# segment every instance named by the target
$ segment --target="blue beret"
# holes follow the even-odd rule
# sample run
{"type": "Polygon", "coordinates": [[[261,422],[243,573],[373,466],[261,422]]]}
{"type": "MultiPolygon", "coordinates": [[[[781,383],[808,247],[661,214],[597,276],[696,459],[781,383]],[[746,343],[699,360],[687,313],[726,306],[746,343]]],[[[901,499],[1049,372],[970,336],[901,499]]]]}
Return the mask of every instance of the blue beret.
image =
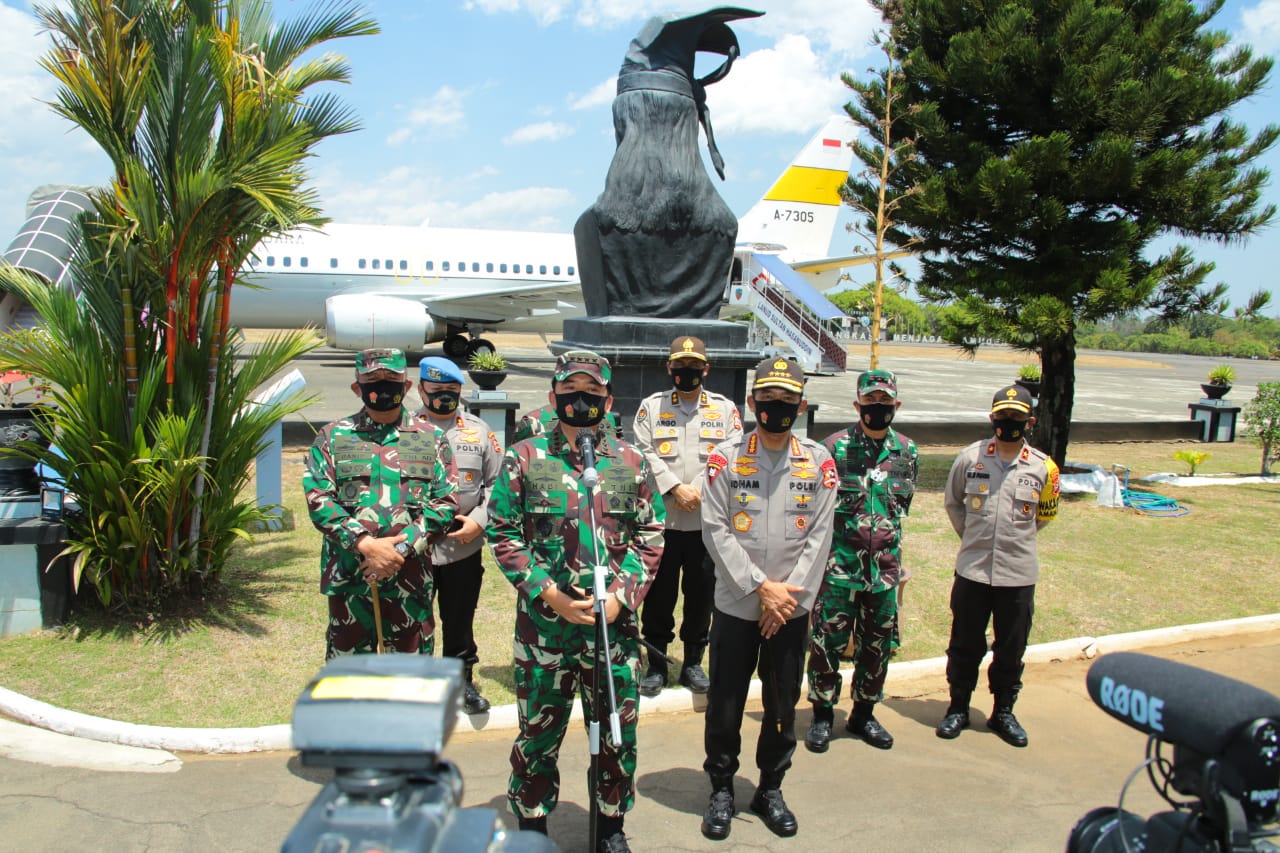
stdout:
{"type": "Polygon", "coordinates": [[[419,362],[419,371],[421,380],[439,383],[464,383],[463,371],[451,360],[441,357],[426,357],[419,362]]]}

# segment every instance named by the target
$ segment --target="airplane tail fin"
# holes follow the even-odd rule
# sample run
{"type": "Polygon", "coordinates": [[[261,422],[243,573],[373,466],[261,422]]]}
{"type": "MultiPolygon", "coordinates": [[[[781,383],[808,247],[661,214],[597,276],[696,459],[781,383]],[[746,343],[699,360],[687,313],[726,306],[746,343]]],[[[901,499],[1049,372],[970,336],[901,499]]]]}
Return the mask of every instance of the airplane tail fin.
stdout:
{"type": "Polygon", "coordinates": [[[850,144],[857,134],[857,125],[846,116],[832,116],[800,152],[768,191],[739,222],[738,244],[760,244],[766,251],[778,251],[785,260],[795,262],[827,257],[841,205],[839,190],[847,178],[854,157],[850,144]]]}

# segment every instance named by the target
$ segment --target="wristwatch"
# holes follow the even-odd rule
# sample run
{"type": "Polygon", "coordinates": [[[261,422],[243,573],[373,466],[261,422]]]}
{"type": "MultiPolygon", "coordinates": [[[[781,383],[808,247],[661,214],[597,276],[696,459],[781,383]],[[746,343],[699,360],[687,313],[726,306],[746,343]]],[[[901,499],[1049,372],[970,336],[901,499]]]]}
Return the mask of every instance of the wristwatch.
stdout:
{"type": "Polygon", "coordinates": [[[406,542],[399,542],[394,547],[396,552],[403,558],[409,557],[412,552],[411,546],[406,542]]]}

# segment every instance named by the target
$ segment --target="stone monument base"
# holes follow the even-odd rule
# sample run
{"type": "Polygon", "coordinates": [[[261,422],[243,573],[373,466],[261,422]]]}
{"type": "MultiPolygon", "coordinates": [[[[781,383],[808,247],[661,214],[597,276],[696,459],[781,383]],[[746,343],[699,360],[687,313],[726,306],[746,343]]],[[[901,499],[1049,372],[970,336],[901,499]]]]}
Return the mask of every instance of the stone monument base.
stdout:
{"type": "Polygon", "coordinates": [[[711,368],[706,380],[706,387],[733,400],[746,418],[745,401],[750,372],[764,356],[763,352],[747,347],[748,330],[745,326],[724,321],[617,316],[612,317],[567,319],[564,323],[564,340],[554,341],[548,347],[555,356],[573,349],[591,350],[609,359],[613,369],[613,411],[618,412],[629,439],[632,421],[641,401],[652,393],[672,389],[672,380],[665,370],[671,343],[676,337],[688,335],[700,338],[705,343],[711,368]]]}

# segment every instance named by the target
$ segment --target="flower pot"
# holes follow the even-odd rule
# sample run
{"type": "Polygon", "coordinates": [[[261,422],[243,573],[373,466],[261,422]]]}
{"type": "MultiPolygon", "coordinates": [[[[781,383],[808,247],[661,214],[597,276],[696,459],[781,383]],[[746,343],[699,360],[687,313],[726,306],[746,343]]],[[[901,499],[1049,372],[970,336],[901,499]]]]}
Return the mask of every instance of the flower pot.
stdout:
{"type": "Polygon", "coordinates": [[[1041,387],[1041,380],[1032,380],[1019,378],[1014,383],[1024,388],[1030,393],[1033,398],[1038,398],[1041,387]]]}
{"type": "MultiPolygon", "coordinates": [[[[28,442],[43,448],[48,447],[48,441],[40,431],[36,421],[39,414],[37,409],[24,406],[11,408],[0,408],[0,448],[11,449],[28,442]]],[[[0,454],[0,495],[7,497],[38,494],[40,486],[35,470],[35,462],[20,455],[8,452],[0,454]]]]}
{"type": "Polygon", "coordinates": [[[469,369],[467,374],[480,390],[495,390],[508,376],[507,371],[482,370],[469,369]]]}
{"type": "Polygon", "coordinates": [[[1231,389],[1232,385],[1206,384],[1200,384],[1206,398],[1215,400],[1224,398],[1231,389]]]}

